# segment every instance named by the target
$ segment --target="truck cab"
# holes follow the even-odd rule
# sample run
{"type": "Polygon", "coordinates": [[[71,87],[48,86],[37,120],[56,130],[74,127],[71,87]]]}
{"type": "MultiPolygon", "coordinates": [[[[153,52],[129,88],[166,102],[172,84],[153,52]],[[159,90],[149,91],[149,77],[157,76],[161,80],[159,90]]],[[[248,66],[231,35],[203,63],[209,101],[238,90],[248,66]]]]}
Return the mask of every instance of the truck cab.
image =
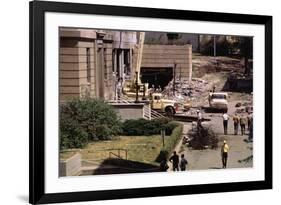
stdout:
{"type": "Polygon", "coordinates": [[[158,111],[163,112],[164,112],[168,115],[174,115],[180,108],[180,104],[175,101],[176,100],[164,99],[162,94],[160,93],[153,93],[151,96],[151,108],[158,111]]]}

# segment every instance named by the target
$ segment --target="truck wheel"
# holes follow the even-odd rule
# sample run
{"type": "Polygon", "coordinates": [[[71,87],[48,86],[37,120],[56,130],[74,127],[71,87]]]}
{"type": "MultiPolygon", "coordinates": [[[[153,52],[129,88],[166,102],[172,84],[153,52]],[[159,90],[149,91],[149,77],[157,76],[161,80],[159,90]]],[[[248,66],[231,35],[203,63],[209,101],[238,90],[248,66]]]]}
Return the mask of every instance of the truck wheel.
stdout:
{"type": "Polygon", "coordinates": [[[173,107],[169,106],[165,108],[165,111],[168,116],[171,116],[175,114],[175,111],[173,107]]]}

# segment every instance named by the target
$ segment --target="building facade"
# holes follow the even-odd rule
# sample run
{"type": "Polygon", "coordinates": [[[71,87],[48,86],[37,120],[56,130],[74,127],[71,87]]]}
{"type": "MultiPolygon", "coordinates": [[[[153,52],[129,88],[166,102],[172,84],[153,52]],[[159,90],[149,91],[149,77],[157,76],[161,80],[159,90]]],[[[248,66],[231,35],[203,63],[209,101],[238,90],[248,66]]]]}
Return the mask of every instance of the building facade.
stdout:
{"type": "Polygon", "coordinates": [[[112,67],[112,61],[113,39],[112,35],[101,30],[66,29],[61,28],[60,31],[60,48],[59,52],[60,62],[59,67],[60,73],[60,99],[63,100],[69,98],[87,96],[108,99],[113,97],[113,87],[114,77],[112,67]]]}
{"type": "Polygon", "coordinates": [[[59,69],[60,99],[62,101],[76,97],[86,97],[99,98],[107,100],[112,100],[116,99],[116,87],[119,82],[132,81],[136,79],[136,71],[141,75],[145,75],[152,72],[157,71],[155,75],[159,74],[158,78],[163,78],[163,73],[168,72],[169,74],[167,79],[171,81],[171,76],[175,75],[185,77],[190,79],[192,74],[192,45],[146,45],[140,46],[140,32],[122,31],[116,31],[89,29],[60,28],[59,69]],[[138,57],[141,51],[141,66],[137,66],[138,57]]]}

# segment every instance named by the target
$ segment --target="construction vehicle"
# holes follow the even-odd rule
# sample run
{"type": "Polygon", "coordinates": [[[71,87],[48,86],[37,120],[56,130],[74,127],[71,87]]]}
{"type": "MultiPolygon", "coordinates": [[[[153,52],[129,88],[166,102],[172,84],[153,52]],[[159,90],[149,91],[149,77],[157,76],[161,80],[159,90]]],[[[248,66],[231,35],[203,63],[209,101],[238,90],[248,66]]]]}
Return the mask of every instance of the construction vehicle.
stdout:
{"type": "Polygon", "coordinates": [[[228,100],[228,94],[225,92],[210,92],[209,97],[209,104],[210,108],[214,109],[221,110],[224,112],[227,112],[228,110],[228,103],[227,98],[228,100]]]}
{"type": "Polygon", "coordinates": [[[170,116],[183,111],[184,107],[185,106],[181,103],[177,102],[178,101],[163,98],[163,97],[162,93],[154,93],[150,95],[151,104],[151,108],[156,111],[165,113],[169,116],[170,116]]]}
{"type": "Polygon", "coordinates": [[[129,97],[135,97],[136,95],[137,88],[136,84],[138,85],[139,91],[138,89],[139,94],[144,96],[147,95],[148,86],[147,84],[145,88],[145,83],[142,83],[140,79],[140,75],[141,63],[142,59],[144,42],[145,36],[145,32],[139,32],[139,36],[138,44],[136,44],[136,48],[137,54],[135,69],[135,79],[127,79],[124,84],[123,87],[123,92],[129,97]],[[141,93],[142,91],[142,95],[141,93]]]}

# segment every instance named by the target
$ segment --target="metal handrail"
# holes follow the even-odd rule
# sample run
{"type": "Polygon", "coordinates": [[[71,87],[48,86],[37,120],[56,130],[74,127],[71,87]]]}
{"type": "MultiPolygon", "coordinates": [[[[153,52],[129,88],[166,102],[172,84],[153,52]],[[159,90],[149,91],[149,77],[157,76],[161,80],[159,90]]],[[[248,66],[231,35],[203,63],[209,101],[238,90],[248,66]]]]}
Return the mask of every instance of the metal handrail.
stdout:
{"type": "Polygon", "coordinates": [[[110,159],[112,154],[113,155],[120,159],[124,159],[121,157],[121,155],[120,151],[124,151],[125,153],[125,157],[126,161],[127,159],[128,154],[127,156],[128,150],[126,149],[109,149],[112,150],[118,150],[118,154],[114,154],[116,153],[110,151],[109,153],[109,157],[110,159]]]}

